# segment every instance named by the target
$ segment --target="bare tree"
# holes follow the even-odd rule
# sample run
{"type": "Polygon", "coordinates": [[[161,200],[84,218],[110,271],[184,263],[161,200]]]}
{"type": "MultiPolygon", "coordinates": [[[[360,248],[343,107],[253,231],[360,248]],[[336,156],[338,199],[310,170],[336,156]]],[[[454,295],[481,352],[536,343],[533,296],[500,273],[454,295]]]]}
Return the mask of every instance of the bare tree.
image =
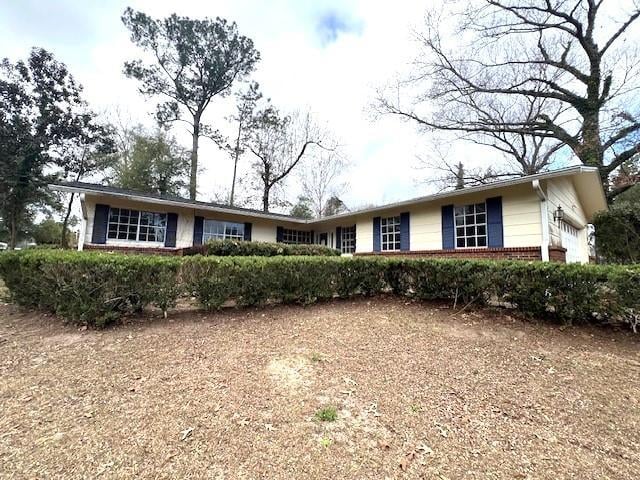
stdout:
{"type": "Polygon", "coordinates": [[[253,117],[257,102],[263,97],[259,89],[259,84],[256,82],[252,82],[245,91],[241,91],[236,94],[236,110],[229,120],[235,122],[237,128],[233,145],[227,144],[223,147],[229,154],[233,162],[233,173],[228,202],[233,207],[237,180],[237,169],[240,158],[245,152],[253,117]]]}
{"type": "Polygon", "coordinates": [[[344,191],[347,185],[339,182],[340,178],[348,164],[338,151],[322,150],[307,160],[304,164],[299,176],[304,196],[308,199],[313,213],[317,218],[323,216],[327,202],[332,197],[339,197],[344,191]]]}
{"type": "Polygon", "coordinates": [[[426,184],[432,186],[441,191],[488,184],[493,182],[524,175],[520,172],[515,172],[507,167],[495,164],[485,167],[470,167],[461,161],[451,161],[453,157],[448,150],[442,148],[445,143],[443,142],[434,146],[428,157],[418,157],[417,169],[426,171],[427,175],[417,180],[417,184],[426,184]]]}
{"type": "Polygon", "coordinates": [[[334,148],[330,146],[323,146],[325,135],[312,119],[310,113],[295,112],[290,115],[282,115],[273,107],[269,105],[255,114],[247,145],[256,158],[253,167],[255,174],[258,179],[262,197],[262,208],[265,212],[269,211],[272,191],[283,183],[285,179],[300,163],[305,156],[309,154],[313,147],[334,148]]]}
{"type": "Polygon", "coordinates": [[[633,0],[624,13],[617,12],[608,0],[476,0],[464,2],[464,6],[446,17],[428,15],[425,32],[417,36],[426,53],[416,64],[417,70],[409,84],[422,90],[409,108],[384,96],[380,101],[381,110],[413,121],[429,130],[452,131],[482,139],[494,139],[491,144],[511,152],[513,147],[504,143],[505,136],[523,142],[533,142],[533,149],[545,145],[546,152],[539,156],[543,162],[550,161],[563,146],[568,146],[583,164],[598,167],[610,200],[629,186],[609,188],[609,176],[621,165],[640,151],[640,142],[635,135],[640,129],[640,113],[633,99],[640,85],[640,59],[634,34],[640,14],[640,2],[633,0]],[[444,35],[449,19],[453,19],[453,35],[445,39],[444,35]],[[528,101],[530,112],[527,116],[519,109],[504,108],[511,105],[526,106],[528,101]],[[427,100],[437,107],[429,113],[422,108],[427,100]]]}

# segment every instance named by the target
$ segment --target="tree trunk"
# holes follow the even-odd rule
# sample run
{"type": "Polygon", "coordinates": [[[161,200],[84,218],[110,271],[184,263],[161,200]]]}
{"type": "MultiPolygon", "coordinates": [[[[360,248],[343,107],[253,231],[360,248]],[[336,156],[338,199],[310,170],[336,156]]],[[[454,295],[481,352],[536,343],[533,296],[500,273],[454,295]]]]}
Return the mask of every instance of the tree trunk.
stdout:
{"type": "Polygon", "coordinates": [[[269,209],[269,202],[270,190],[270,186],[266,185],[264,185],[262,202],[263,204],[263,211],[268,213],[269,209]]]}
{"type": "Polygon", "coordinates": [[[65,216],[63,222],[62,228],[61,247],[64,249],[68,248],[67,235],[67,231],[68,223],[71,211],[74,198],[74,193],[71,193],[70,200],[69,200],[65,216]]]}
{"type": "Polygon", "coordinates": [[[240,121],[238,125],[238,129],[234,154],[234,165],[232,181],[230,196],[229,202],[232,207],[234,203],[235,183],[236,183],[237,169],[240,153],[240,143],[242,131],[242,122],[240,121]]]}
{"type": "Polygon", "coordinates": [[[200,130],[200,118],[198,115],[194,115],[194,120],[192,136],[191,168],[190,169],[190,178],[189,195],[191,200],[196,200],[197,186],[198,160],[199,128],[200,130]]]}
{"type": "Polygon", "coordinates": [[[10,229],[9,248],[10,250],[14,250],[16,246],[17,240],[17,232],[16,217],[13,213],[10,218],[10,229]]]}

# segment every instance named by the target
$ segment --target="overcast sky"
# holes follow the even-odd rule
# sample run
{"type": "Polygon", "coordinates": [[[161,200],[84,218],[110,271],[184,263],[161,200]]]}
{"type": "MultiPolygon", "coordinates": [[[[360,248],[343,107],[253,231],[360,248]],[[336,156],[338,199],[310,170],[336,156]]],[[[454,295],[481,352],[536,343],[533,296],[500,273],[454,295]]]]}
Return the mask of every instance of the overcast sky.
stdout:
{"type": "MultiPolygon", "coordinates": [[[[0,57],[26,58],[32,46],[45,47],[66,64],[85,89],[86,98],[97,112],[119,110],[135,121],[150,125],[155,103],[144,100],[137,91],[137,82],[122,75],[123,61],[139,56],[119,18],[126,6],[130,6],[158,18],[174,13],[193,17],[220,16],[237,22],[240,33],[252,38],[262,57],[254,76],[265,94],[281,109],[308,108],[336,134],[352,167],[345,174],[348,187],[342,196],[349,207],[373,203],[379,204],[428,193],[431,189],[416,182],[425,173],[416,169],[416,156],[429,154],[429,138],[410,125],[393,118],[373,119],[370,110],[377,89],[405,72],[417,53],[411,32],[422,25],[427,2],[403,2],[343,0],[254,0],[176,1],[154,0],[127,1],[111,0],[103,2],[74,0],[0,0],[0,57]]],[[[199,178],[199,199],[211,200],[216,192],[229,187],[233,164],[205,138],[202,142],[200,161],[203,171],[199,178]]],[[[230,102],[218,99],[209,108],[205,120],[219,128],[225,128],[230,102]]],[[[465,162],[477,160],[477,152],[463,145],[454,150],[465,162]]],[[[186,147],[190,140],[179,129],[175,132],[186,147]]],[[[291,193],[298,190],[293,178],[289,186],[291,193]]],[[[245,173],[251,160],[248,156],[243,160],[245,173]]]]}

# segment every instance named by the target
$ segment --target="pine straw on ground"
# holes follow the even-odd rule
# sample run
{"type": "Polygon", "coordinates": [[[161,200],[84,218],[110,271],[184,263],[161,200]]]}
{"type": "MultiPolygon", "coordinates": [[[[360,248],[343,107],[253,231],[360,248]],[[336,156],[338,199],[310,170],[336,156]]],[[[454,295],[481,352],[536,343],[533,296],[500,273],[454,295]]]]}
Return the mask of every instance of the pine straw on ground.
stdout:
{"type": "Polygon", "coordinates": [[[82,331],[40,313],[28,313],[11,306],[0,306],[0,477],[7,478],[443,478],[637,479],[640,471],[640,338],[626,332],[529,324],[492,311],[466,312],[454,316],[446,307],[386,299],[339,301],[307,307],[281,306],[258,310],[232,310],[211,314],[181,312],[166,320],[147,318],[105,331],[82,331]],[[314,416],[323,406],[337,409],[337,421],[324,423],[314,416]]]}

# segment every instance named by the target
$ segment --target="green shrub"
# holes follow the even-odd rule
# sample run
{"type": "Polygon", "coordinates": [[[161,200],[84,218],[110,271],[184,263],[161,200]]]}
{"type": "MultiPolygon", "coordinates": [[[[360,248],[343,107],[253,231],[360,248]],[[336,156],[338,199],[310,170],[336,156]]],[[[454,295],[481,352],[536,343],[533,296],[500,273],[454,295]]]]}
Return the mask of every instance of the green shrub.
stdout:
{"type": "Polygon", "coordinates": [[[598,213],[594,219],[597,256],[606,262],[613,263],[635,263],[640,262],[640,212],[638,203],[616,203],[607,210],[598,213]]]}
{"type": "Polygon", "coordinates": [[[181,295],[193,296],[206,309],[217,309],[229,302],[239,306],[258,306],[270,302],[306,304],[338,296],[344,298],[388,292],[421,300],[446,300],[462,308],[469,304],[495,303],[517,309],[527,317],[544,318],[570,324],[625,321],[637,327],[640,316],[640,266],[602,266],[529,262],[456,260],[388,259],[376,257],[288,256],[267,257],[255,256],[206,256],[174,257],[35,250],[19,252],[8,252],[0,255],[0,273],[14,301],[25,306],[49,310],[72,322],[103,326],[150,305],[156,306],[165,312],[174,306],[181,295]]]}
{"type": "Polygon", "coordinates": [[[147,305],[154,305],[166,312],[170,308],[174,307],[183,287],[178,280],[181,262],[178,258],[149,256],[133,256],[83,252],[34,250],[4,254],[0,260],[0,272],[13,299],[17,304],[49,310],[74,323],[91,325],[102,327],[119,319],[128,313],[139,311],[147,305]]]}
{"type": "Polygon", "coordinates": [[[279,243],[252,241],[222,240],[212,240],[203,245],[192,247],[184,250],[185,255],[194,255],[199,254],[209,256],[263,256],[267,257],[278,256],[341,256],[340,251],[325,246],[317,245],[292,245],[279,243]]]}

